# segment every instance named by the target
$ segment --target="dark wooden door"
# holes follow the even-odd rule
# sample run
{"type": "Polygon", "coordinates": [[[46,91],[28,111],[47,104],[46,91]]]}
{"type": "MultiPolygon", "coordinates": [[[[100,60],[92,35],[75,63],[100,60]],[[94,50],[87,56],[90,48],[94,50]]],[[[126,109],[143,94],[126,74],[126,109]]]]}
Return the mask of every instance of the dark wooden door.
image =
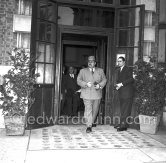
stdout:
{"type": "Polygon", "coordinates": [[[55,90],[54,89],[55,74],[54,72],[56,67],[55,66],[56,42],[56,25],[57,27],[55,15],[56,8],[56,4],[50,1],[46,0],[37,0],[32,2],[33,3],[32,14],[32,26],[33,28],[31,34],[31,56],[32,58],[36,58],[35,62],[31,68],[36,72],[40,74],[40,76],[37,80],[36,89],[33,95],[35,98],[35,102],[30,109],[29,112],[27,119],[27,124],[29,128],[35,128],[52,125],[56,123],[54,112],[54,94],[55,90]]]}
{"type": "MultiPolygon", "coordinates": [[[[143,50],[144,30],[144,5],[140,5],[138,6],[134,6],[122,7],[116,8],[115,13],[115,31],[114,36],[115,34],[114,47],[114,55],[113,74],[116,74],[115,72],[117,67],[117,59],[120,55],[121,56],[125,57],[127,66],[132,67],[133,69],[133,65],[139,60],[143,60],[143,50]]],[[[112,123],[117,123],[115,122],[116,116],[119,116],[120,113],[119,108],[119,104],[118,100],[117,91],[113,89],[113,114],[112,114],[115,118],[115,119],[112,119],[112,123]]],[[[133,107],[131,115],[132,115],[133,119],[137,113],[136,112],[133,103],[133,107]]],[[[116,79],[116,75],[112,77],[114,78],[113,79],[112,83],[115,83],[116,79]]]]}

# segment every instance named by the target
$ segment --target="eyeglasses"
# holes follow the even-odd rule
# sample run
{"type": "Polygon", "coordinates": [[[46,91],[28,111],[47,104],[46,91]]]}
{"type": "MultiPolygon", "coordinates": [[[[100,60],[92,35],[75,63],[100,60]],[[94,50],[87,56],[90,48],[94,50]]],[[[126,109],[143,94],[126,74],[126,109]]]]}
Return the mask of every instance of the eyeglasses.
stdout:
{"type": "Polygon", "coordinates": [[[88,60],[89,64],[90,63],[96,62],[93,60],[88,60]]]}

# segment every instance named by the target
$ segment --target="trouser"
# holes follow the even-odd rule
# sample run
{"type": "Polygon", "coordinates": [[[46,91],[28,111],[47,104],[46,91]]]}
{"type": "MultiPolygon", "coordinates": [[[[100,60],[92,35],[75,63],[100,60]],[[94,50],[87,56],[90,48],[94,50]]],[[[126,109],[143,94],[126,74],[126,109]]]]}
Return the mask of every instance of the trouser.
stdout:
{"type": "Polygon", "coordinates": [[[78,101],[79,103],[78,99],[79,101],[79,96],[76,94],[74,94],[70,96],[66,96],[65,102],[65,106],[64,111],[66,114],[66,115],[71,116],[77,116],[78,112],[78,101]]]}
{"type": "Polygon", "coordinates": [[[120,98],[119,101],[120,99],[120,114],[121,112],[120,121],[120,126],[123,127],[128,127],[131,113],[132,107],[133,98],[123,99],[120,98]]]}
{"type": "Polygon", "coordinates": [[[83,99],[85,107],[84,115],[85,121],[87,127],[91,127],[92,125],[92,123],[94,123],[96,119],[97,114],[98,114],[100,102],[100,99],[88,100],[90,99],[83,99]]]}

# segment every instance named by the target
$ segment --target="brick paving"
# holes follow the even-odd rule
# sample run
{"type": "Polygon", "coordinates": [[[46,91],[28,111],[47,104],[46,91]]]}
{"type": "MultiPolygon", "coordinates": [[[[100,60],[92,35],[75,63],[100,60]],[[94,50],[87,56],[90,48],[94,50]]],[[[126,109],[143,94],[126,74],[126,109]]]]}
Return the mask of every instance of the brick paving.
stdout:
{"type": "Polygon", "coordinates": [[[123,132],[117,132],[113,127],[106,125],[97,126],[96,128],[93,128],[93,132],[90,134],[86,134],[85,130],[85,126],[81,125],[77,125],[73,126],[69,125],[68,126],[62,125],[55,125],[55,126],[32,130],[31,131],[27,130],[26,131],[24,136],[5,136],[5,129],[0,129],[0,163],[24,163],[49,162],[53,162],[57,161],[66,163],[67,162],[71,162],[73,163],[78,162],[79,157],[79,163],[92,162],[96,163],[105,161],[109,162],[138,163],[148,163],[152,162],[159,163],[166,163],[166,132],[164,131],[160,132],[155,135],[150,135],[141,133],[138,131],[133,129],[123,132]],[[94,155],[96,157],[90,157],[94,155]]]}
{"type": "Polygon", "coordinates": [[[60,125],[58,126],[54,126],[50,128],[40,129],[31,131],[31,136],[29,145],[28,150],[44,150],[53,149],[51,150],[58,149],[115,149],[120,148],[125,149],[125,148],[129,149],[134,148],[138,149],[143,148],[166,148],[166,145],[163,144],[144,134],[139,132],[139,131],[132,129],[128,129],[127,131],[121,132],[117,132],[113,127],[106,125],[101,125],[94,128],[92,133],[88,134],[85,131],[85,126],[77,126],[79,125],[73,126],[68,126],[60,125]]]}

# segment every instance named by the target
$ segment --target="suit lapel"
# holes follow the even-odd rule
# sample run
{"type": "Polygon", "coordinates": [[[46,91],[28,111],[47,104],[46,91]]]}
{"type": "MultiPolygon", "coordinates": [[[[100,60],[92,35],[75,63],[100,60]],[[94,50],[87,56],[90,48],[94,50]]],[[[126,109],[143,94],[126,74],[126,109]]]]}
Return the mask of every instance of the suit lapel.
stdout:
{"type": "Polygon", "coordinates": [[[120,67],[118,70],[118,79],[119,79],[121,72],[120,71],[120,67]]]}
{"type": "Polygon", "coordinates": [[[125,65],[122,70],[122,73],[125,73],[127,67],[125,65]]]}
{"type": "Polygon", "coordinates": [[[69,73],[69,78],[73,79],[72,78],[69,73]]]}
{"type": "Polygon", "coordinates": [[[118,80],[122,81],[120,80],[122,79],[125,72],[126,66],[124,66],[121,72],[119,67],[118,74],[118,80]]]}
{"type": "Polygon", "coordinates": [[[125,72],[126,66],[124,66],[121,72],[119,69],[121,75],[122,74],[125,72]]]}
{"type": "MultiPolygon", "coordinates": [[[[88,67],[87,69],[88,73],[93,76],[92,73],[88,67]]],[[[95,71],[94,70],[94,72],[95,72],[95,71]]]]}
{"type": "Polygon", "coordinates": [[[68,74],[68,77],[73,80],[75,79],[75,75],[74,74],[74,78],[69,75],[71,74],[68,74]]]}

